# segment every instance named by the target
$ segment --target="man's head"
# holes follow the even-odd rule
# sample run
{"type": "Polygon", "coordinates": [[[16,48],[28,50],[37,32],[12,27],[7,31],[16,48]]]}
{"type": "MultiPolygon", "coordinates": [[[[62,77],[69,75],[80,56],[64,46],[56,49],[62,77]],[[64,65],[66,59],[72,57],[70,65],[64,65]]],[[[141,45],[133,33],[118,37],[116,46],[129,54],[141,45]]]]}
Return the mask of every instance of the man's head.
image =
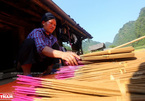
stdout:
{"type": "Polygon", "coordinates": [[[56,20],[55,15],[54,17],[51,13],[47,12],[49,13],[45,13],[41,20],[41,23],[44,29],[46,30],[46,34],[50,34],[51,33],[55,30],[56,26],[56,20]]]}

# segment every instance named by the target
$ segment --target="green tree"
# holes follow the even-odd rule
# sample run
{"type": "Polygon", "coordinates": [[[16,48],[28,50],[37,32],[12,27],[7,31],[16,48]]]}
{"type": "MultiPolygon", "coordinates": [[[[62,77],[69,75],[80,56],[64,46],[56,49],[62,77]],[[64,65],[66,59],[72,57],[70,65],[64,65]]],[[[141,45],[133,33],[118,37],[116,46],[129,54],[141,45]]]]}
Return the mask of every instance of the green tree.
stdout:
{"type": "Polygon", "coordinates": [[[135,30],[135,21],[130,21],[124,25],[119,31],[118,33],[115,37],[113,43],[113,45],[117,46],[128,42],[133,40],[136,39],[135,30]]]}
{"type": "MultiPolygon", "coordinates": [[[[135,29],[136,28],[135,31],[137,38],[138,38],[145,35],[145,7],[143,8],[142,8],[139,16],[135,23],[135,27],[136,25],[135,29]]],[[[145,44],[145,39],[143,39],[133,44],[133,46],[140,46],[145,44]]]]}

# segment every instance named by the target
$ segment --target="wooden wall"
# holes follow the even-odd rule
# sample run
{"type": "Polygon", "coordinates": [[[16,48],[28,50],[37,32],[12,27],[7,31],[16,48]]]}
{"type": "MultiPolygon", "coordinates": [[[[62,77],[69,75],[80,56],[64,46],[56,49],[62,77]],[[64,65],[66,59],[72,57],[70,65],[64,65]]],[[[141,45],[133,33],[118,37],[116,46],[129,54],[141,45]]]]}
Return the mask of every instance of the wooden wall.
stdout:
{"type": "MultiPolygon", "coordinates": [[[[41,27],[40,26],[40,24],[41,18],[45,12],[48,12],[48,8],[45,9],[45,7],[41,8],[40,5],[34,3],[34,1],[38,1],[36,0],[0,0],[0,32],[1,38],[0,45],[1,47],[0,52],[2,60],[0,64],[0,71],[3,70],[11,68],[15,68],[19,47],[28,34],[35,28],[41,27]]],[[[60,35],[62,35],[59,31],[59,29],[66,23],[64,23],[66,19],[62,19],[62,21],[60,21],[61,19],[59,18],[57,22],[57,27],[55,32],[54,33],[57,38],[58,36],[59,44],[62,45],[62,40],[60,39],[60,35]]],[[[75,33],[79,38],[83,36],[82,35],[72,28],[70,27],[71,26],[65,25],[69,27],[69,33],[75,33]]],[[[67,41],[69,41],[69,38],[67,34],[67,41]]],[[[53,13],[53,10],[52,11],[53,13]]]]}
{"type": "Polygon", "coordinates": [[[40,26],[40,22],[42,14],[45,12],[44,10],[39,8],[37,5],[33,4],[31,4],[27,5],[27,0],[16,0],[12,1],[8,0],[1,0],[0,3],[0,32],[1,38],[0,42],[1,50],[0,48],[1,59],[2,57],[0,64],[0,71],[3,70],[7,69],[12,68],[16,65],[17,56],[19,47],[20,45],[26,37],[32,30],[33,29],[40,26]],[[22,5],[24,4],[24,1],[26,5],[22,5]],[[18,2],[13,2],[16,1],[18,2]]]}

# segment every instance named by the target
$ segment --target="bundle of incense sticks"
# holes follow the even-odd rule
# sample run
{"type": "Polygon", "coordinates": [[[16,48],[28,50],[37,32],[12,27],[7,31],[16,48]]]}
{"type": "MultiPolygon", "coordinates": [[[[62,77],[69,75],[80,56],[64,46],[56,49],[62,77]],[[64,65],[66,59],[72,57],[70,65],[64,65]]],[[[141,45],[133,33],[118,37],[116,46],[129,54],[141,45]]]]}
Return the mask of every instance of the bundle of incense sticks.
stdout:
{"type": "Polygon", "coordinates": [[[128,53],[134,51],[134,48],[131,46],[128,47],[115,49],[111,49],[103,51],[98,52],[94,52],[82,55],[80,56],[83,57],[93,56],[106,55],[112,54],[123,53],[128,53]]]}
{"type": "MultiPolygon", "coordinates": [[[[82,82],[74,80],[64,80],[46,79],[42,78],[30,77],[22,75],[18,75],[19,78],[16,79],[20,81],[16,83],[24,84],[32,86],[30,87],[13,86],[15,87],[15,94],[18,95],[22,94],[24,95],[28,95],[32,97],[35,96],[41,96],[51,98],[59,98],[64,97],[62,98],[73,97],[77,97],[84,98],[84,97],[88,98],[92,98],[102,96],[110,97],[113,96],[120,96],[121,94],[119,90],[112,89],[110,88],[106,88],[95,85],[93,85],[93,83],[86,82],[82,82]]],[[[21,97],[22,96],[18,97],[21,98],[21,97]]],[[[16,98],[18,98],[17,96],[16,98]]]]}
{"type": "Polygon", "coordinates": [[[64,66],[61,68],[60,69],[60,70],[55,73],[58,74],[54,77],[57,79],[65,79],[70,78],[75,76],[74,73],[75,75],[75,70],[79,69],[77,68],[83,65],[78,65],[80,66],[64,66]]]}
{"type": "MultiPolygon", "coordinates": [[[[40,97],[36,97],[26,96],[18,94],[17,95],[18,97],[13,99],[12,101],[130,101],[130,98],[128,97],[124,98],[119,96],[115,97],[117,96],[113,97],[103,97],[103,100],[102,97],[92,97],[94,98],[90,97],[88,97],[82,98],[84,97],[79,97],[65,98],[54,98],[40,97]]],[[[139,95],[138,97],[140,97],[139,95]]]]}
{"type": "Polygon", "coordinates": [[[58,79],[50,79],[34,77],[30,77],[22,75],[18,75],[18,79],[17,77],[18,82],[16,82],[22,85],[20,86],[14,86],[15,88],[14,94],[17,96],[14,99],[14,101],[66,101],[64,100],[71,101],[89,101],[87,100],[96,101],[145,101],[145,67],[144,56],[140,57],[142,58],[137,58],[133,60],[125,61],[118,61],[106,62],[92,63],[88,65],[78,66],[71,66],[63,68],[60,68],[60,71],[56,72],[59,74],[55,77],[58,79]]]}
{"type": "MultiPolygon", "coordinates": [[[[67,101],[85,101],[89,100],[94,101],[98,100],[101,101],[105,101],[109,100],[114,101],[132,101],[129,96],[123,97],[119,94],[120,92],[114,89],[108,85],[110,89],[105,89],[105,85],[104,87],[101,83],[102,88],[96,85],[92,86],[94,87],[90,86],[94,83],[89,83],[85,82],[77,81],[76,82],[71,80],[67,81],[59,80],[52,80],[46,79],[42,80],[42,78],[30,77],[19,75],[20,78],[18,80],[22,81],[18,83],[32,85],[34,86],[28,87],[14,86],[15,88],[15,98],[12,100],[15,101],[48,101],[46,100],[55,101],[63,101],[67,99],[67,101]],[[46,86],[43,86],[39,83],[43,81],[44,81],[47,83],[42,84],[46,86]],[[95,89],[96,93],[91,93],[91,89],[95,89]],[[77,87],[78,86],[78,89],[73,89],[73,87],[77,87]],[[90,91],[81,90],[82,88],[88,90],[90,91]],[[98,96],[98,94],[102,95],[103,96],[98,96]],[[58,81],[57,84],[56,83],[55,85],[56,81],[58,81]],[[69,86],[67,87],[62,87],[64,86],[69,86]],[[83,84],[78,84],[78,83],[82,83],[83,84]],[[49,81],[49,84],[48,82],[45,81],[49,81]],[[76,84],[77,86],[75,86],[76,84]],[[54,87],[51,87],[52,86],[54,87]]],[[[142,95],[135,95],[134,94],[133,99],[137,99],[134,101],[138,101],[139,99],[143,99],[139,101],[144,101],[145,97],[142,95]]],[[[144,91],[142,90],[144,87],[144,85],[139,85],[140,86],[141,89],[136,89],[140,94],[141,91],[144,95],[144,91]]],[[[129,85],[131,86],[129,87],[133,86],[133,88],[131,88],[133,91],[131,92],[135,92],[134,89],[138,87],[138,85],[129,85]]],[[[106,85],[109,84],[108,82],[106,85]]],[[[114,85],[113,82],[112,85],[114,85]]],[[[126,90],[129,91],[131,90],[126,90]]],[[[100,84],[99,82],[98,84],[100,84]]]]}
{"type": "Polygon", "coordinates": [[[37,87],[42,87],[54,89],[60,90],[64,89],[62,90],[68,92],[80,93],[78,94],[93,95],[100,95],[98,94],[102,95],[102,94],[110,96],[115,95],[120,95],[120,92],[115,90],[109,89],[111,88],[106,89],[99,87],[99,89],[97,85],[91,85],[94,83],[86,82],[82,82],[74,80],[61,80],[49,79],[39,78],[33,77],[29,77],[21,75],[17,75],[21,78],[16,79],[20,81],[21,82],[17,82],[23,84],[27,84],[37,87]]]}
{"type": "Polygon", "coordinates": [[[107,51],[94,52],[82,55],[81,56],[82,61],[88,61],[103,60],[118,59],[123,58],[130,58],[134,57],[134,53],[131,51],[134,51],[134,49],[131,45],[131,47],[128,47],[115,49],[105,50],[107,51]]]}
{"type": "Polygon", "coordinates": [[[109,80],[111,75],[114,79],[117,78],[131,78],[133,75],[135,71],[137,74],[143,74],[145,70],[145,66],[144,59],[136,60],[128,62],[116,62],[104,64],[101,65],[93,64],[88,65],[84,66],[83,67],[78,69],[75,73],[75,77],[73,79],[77,80],[86,81],[94,81],[94,79],[98,81],[98,80],[107,79],[109,80]],[[139,68],[141,70],[138,72],[136,72],[139,68]],[[142,63],[144,64],[141,64],[142,63]]]}

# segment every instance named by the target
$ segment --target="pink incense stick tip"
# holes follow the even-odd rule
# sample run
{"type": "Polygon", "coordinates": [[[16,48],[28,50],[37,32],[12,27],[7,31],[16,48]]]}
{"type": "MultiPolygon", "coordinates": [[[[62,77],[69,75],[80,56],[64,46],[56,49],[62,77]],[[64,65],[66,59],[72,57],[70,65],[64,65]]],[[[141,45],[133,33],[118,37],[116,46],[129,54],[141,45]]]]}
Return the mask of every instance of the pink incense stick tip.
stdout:
{"type": "Polygon", "coordinates": [[[18,77],[23,78],[31,79],[36,80],[40,80],[42,79],[37,77],[33,77],[22,75],[17,75],[18,77]]]}
{"type": "Polygon", "coordinates": [[[28,93],[26,94],[31,94],[35,95],[36,93],[36,92],[35,88],[27,87],[17,86],[13,86],[15,87],[15,91],[20,93],[23,94],[28,93]]]}
{"type": "Polygon", "coordinates": [[[13,101],[34,101],[34,97],[23,96],[19,96],[17,97],[12,100],[13,101]]]}

